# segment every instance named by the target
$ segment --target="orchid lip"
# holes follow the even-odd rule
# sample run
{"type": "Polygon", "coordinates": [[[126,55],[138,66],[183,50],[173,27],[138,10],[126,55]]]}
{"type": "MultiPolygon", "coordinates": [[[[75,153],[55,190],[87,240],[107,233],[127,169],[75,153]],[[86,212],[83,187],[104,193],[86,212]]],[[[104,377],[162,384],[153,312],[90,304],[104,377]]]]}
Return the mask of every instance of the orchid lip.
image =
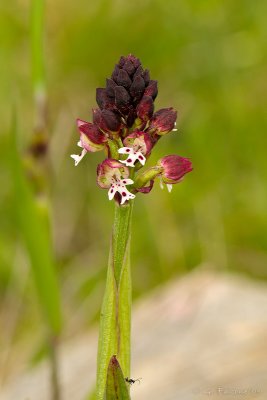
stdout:
{"type": "Polygon", "coordinates": [[[118,150],[119,155],[120,154],[127,154],[128,156],[129,157],[125,160],[119,160],[119,161],[127,166],[131,167],[135,167],[135,162],[138,161],[143,165],[145,165],[146,161],[146,157],[143,155],[141,151],[135,151],[134,148],[128,147],[123,147],[118,150]]]}
{"type": "Polygon", "coordinates": [[[135,182],[131,179],[119,179],[117,180],[113,178],[111,186],[109,190],[108,195],[109,200],[113,199],[116,193],[119,193],[121,196],[121,204],[125,204],[125,201],[130,200],[135,198],[135,195],[128,191],[128,190],[125,185],[130,185],[134,183],[135,182]]]}

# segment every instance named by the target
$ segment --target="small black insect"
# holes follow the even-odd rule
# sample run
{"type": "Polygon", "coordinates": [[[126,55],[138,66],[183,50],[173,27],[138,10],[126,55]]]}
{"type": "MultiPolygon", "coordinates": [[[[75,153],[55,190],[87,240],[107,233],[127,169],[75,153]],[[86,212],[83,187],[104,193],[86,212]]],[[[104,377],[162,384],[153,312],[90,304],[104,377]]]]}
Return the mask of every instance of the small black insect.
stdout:
{"type": "Polygon", "coordinates": [[[133,379],[131,378],[126,377],[125,380],[125,381],[131,385],[138,381],[140,385],[140,381],[142,378],[133,379]]]}

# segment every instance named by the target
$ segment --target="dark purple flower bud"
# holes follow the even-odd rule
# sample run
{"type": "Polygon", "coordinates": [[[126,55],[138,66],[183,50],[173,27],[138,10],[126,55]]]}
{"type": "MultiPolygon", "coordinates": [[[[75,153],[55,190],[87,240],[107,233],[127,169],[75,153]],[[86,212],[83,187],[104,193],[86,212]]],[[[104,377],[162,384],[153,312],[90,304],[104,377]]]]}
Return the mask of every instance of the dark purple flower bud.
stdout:
{"type": "Polygon", "coordinates": [[[113,72],[111,78],[116,82],[117,77],[120,70],[119,65],[115,65],[114,71],[113,72]]]}
{"type": "Polygon", "coordinates": [[[145,82],[146,86],[147,86],[150,80],[150,74],[148,69],[146,69],[143,73],[143,78],[145,82]]]}
{"type": "Polygon", "coordinates": [[[99,127],[101,129],[102,129],[101,124],[102,126],[102,111],[100,109],[96,108],[94,109],[92,109],[93,117],[93,123],[99,127]]]}
{"type": "Polygon", "coordinates": [[[121,69],[120,70],[117,76],[117,84],[126,88],[126,89],[130,87],[132,83],[130,78],[128,74],[125,70],[121,69]]]}
{"type": "Polygon", "coordinates": [[[114,98],[115,96],[115,92],[114,90],[117,85],[116,84],[112,79],[106,79],[106,93],[109,97],[114,98]]]}
{"type": "Polygon", "coordinates": [[[117,107],[120,111],[125,111],[130,102],[130,97],[126,89],[122,86],[119,86],[115,87],[115,103],[117,107]]]}
{"type": "Polygon", "coordinates": [[[177,112],[171,107],[172,108],[168,108],[162,109],[156,112],[153,116],[149,129],[150,131],[154,131],[158,135],[163,135],[168,133],[174,129],[177,116],[177,112]]]}
{"type": "Polygon", "coordinates": [[[109,131],[116,132],[120,130],[121,124],[119,116],[114,112],[110,110],[103,110],[102,113],[102,115],[105,121],[107,127],[109,131]]]}
{"type": "Polygon", "coordinates": [[[120,130],[121,124],[119,116],[114,112],[110,110],[102,109],[104,110],[97,109],[93,109],[93,121],[99,128],[100,129],[105,132],[117,132],[120,130]]]}
{"type": "Polygon", "coordinates": [[[125,63],[126,59],[126,57],[125,56],[121,56],[118,64],[119,67],[123,67],[125,63]]]}
{"type": "Polygon", "coordinates": [[[141,65],[137,68],[137,69],[134,75],[134,78],[138,76],[142,76],[143,77],[144,70],[143,69],[141,65]]]}
{"type": "Polygon", "coordinates": [[[137,116],[135,108],[132,106],[130,106],[127,118],[126,117],[127,126],[130,127],[132,126],[137,116]]]}
{"type": "Polygon", "coordinates": [[[136,70],[141,64],[141,63],[139,59],[134,56],[130,54],[130,56],[129,54],[126,58],[127,61],[131,61],[133,64],[136,70]]]}
{"type": "Polygon", "coordinates": [[[142,96],[145,88],[145,84],[144,79],[140,76],[136,76],[134,79],[132,84],[130,88],[130,93],[132,97],[139,100],[142,96]]]}
{"type": "Polygon", "coordinates": [[[104,143],[107,142],[107,137],[104,133],[99,130],[97,126],[91,123],[78,119],[77,120],[77,125],[80,133],[80,137],[81,145],[85,150],[91,152],[95,152],[103,149],[104,147],[104,143]]]}
{"type": "Polygon", "coordinates": [[[98,106],[102,109],[113,109],[114,107],[114,100],[108,96],[107,92],[105,88],[97,88],[96,91],[96,99],[98,106]]]}
{"type": "Polygon", "coordinates": [[[123,68],[128,74],[130,76],[132,76],[135,71],[135,68],[131,60],[127,60],[124,65],[123,68]]]}
{"type": "Polygon", "coordinates": [[[137,107],[137,115],[139,119],[143,122],[146,122],[151,119],[154,109],[154,105],[152,97],[148,96],[143,96],[142,100],[140,102],[137,107]]]}
{"type": "Polygon", "coordinates": [[[143,155],[148,156],[152,150],[153,144],[151,137],[147,132],[140,131],[136,130],[131,133],[124,139],[123,143],[126,147],[130,147],[134,149],[136,151],[140,151],[143,155]]]}
{"type": "Polygon", "coordinates": [[[168,184],[173,184],[177,183],[181,181],[185,174],[186,174],[193,170],[191,161],[187,158],[184,158],[177,155],[168,155],[159,160],[157,164],[160,167],[162,167],[161,178],[162,178],[162,182],[168,184]]]}
{"type": "Polygon", "coordinates": [[[144,95],[151,96],[154,101],[157,96],[158,92],[157,80],[150,80],[148,86],[145,88],[144,95]]]}

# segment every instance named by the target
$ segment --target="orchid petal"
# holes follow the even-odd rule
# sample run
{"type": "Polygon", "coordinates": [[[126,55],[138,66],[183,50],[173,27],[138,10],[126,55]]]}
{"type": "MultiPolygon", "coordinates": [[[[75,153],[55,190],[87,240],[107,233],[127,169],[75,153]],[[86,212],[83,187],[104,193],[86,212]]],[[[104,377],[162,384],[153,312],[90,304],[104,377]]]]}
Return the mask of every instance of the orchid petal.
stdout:
{"type": "Polygon", "coordinates": [[[75,166],[77,166],[81,160],[82,160],[85,155],[86,155],[87,151],[86,149],[83,149],[80,155],[77,155],[73,154],[69,157],[73,158],[75,162],[75,166]]]}
{"type": "Polygon", "coordinates": [[[123,147],[119,149],[118,152],[120,154],[129,154],[134,152],[134,150],[132,148],[128,147],[123,147]]]}
{"type": "Polygon", "coordinates": [[[114,185],[112,185],[108,192],[108,196],[109,200],[112,200],[114,198],[116,191],[116,189],[114,185]]]}

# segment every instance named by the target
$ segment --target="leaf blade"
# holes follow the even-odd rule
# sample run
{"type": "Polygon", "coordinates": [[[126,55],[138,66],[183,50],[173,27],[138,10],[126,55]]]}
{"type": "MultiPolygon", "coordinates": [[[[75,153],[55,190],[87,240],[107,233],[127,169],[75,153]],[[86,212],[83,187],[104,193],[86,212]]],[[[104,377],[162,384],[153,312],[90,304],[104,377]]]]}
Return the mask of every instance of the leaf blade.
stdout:
{"type": "Polygon", "coordinates": [[[105,395],[105,400],[130,400],[130,397],[128,388],[119,363],[115,355],[113,355],[110,360],[107,373],[107,379],[105,395]]]}
{"type": "Polygon", "coordinates": [[[35,198],[30,184],[25,175],[24,170],[17,147],[17,137],[18,135],[16,121],[15,117],[11,132],[12,149],[11,156],[11,166],[13,179],[15,199],[15,206],[20,233],[22,237],[30,258],[33,276],[41,307],[51,331],[56,335],[60,333],[62,326],[62,317],[61,313],[59,288],[55,270],[52,246],[49,228],[47,208],[45,208],[43,203],[39,201],[35,198]]]}

